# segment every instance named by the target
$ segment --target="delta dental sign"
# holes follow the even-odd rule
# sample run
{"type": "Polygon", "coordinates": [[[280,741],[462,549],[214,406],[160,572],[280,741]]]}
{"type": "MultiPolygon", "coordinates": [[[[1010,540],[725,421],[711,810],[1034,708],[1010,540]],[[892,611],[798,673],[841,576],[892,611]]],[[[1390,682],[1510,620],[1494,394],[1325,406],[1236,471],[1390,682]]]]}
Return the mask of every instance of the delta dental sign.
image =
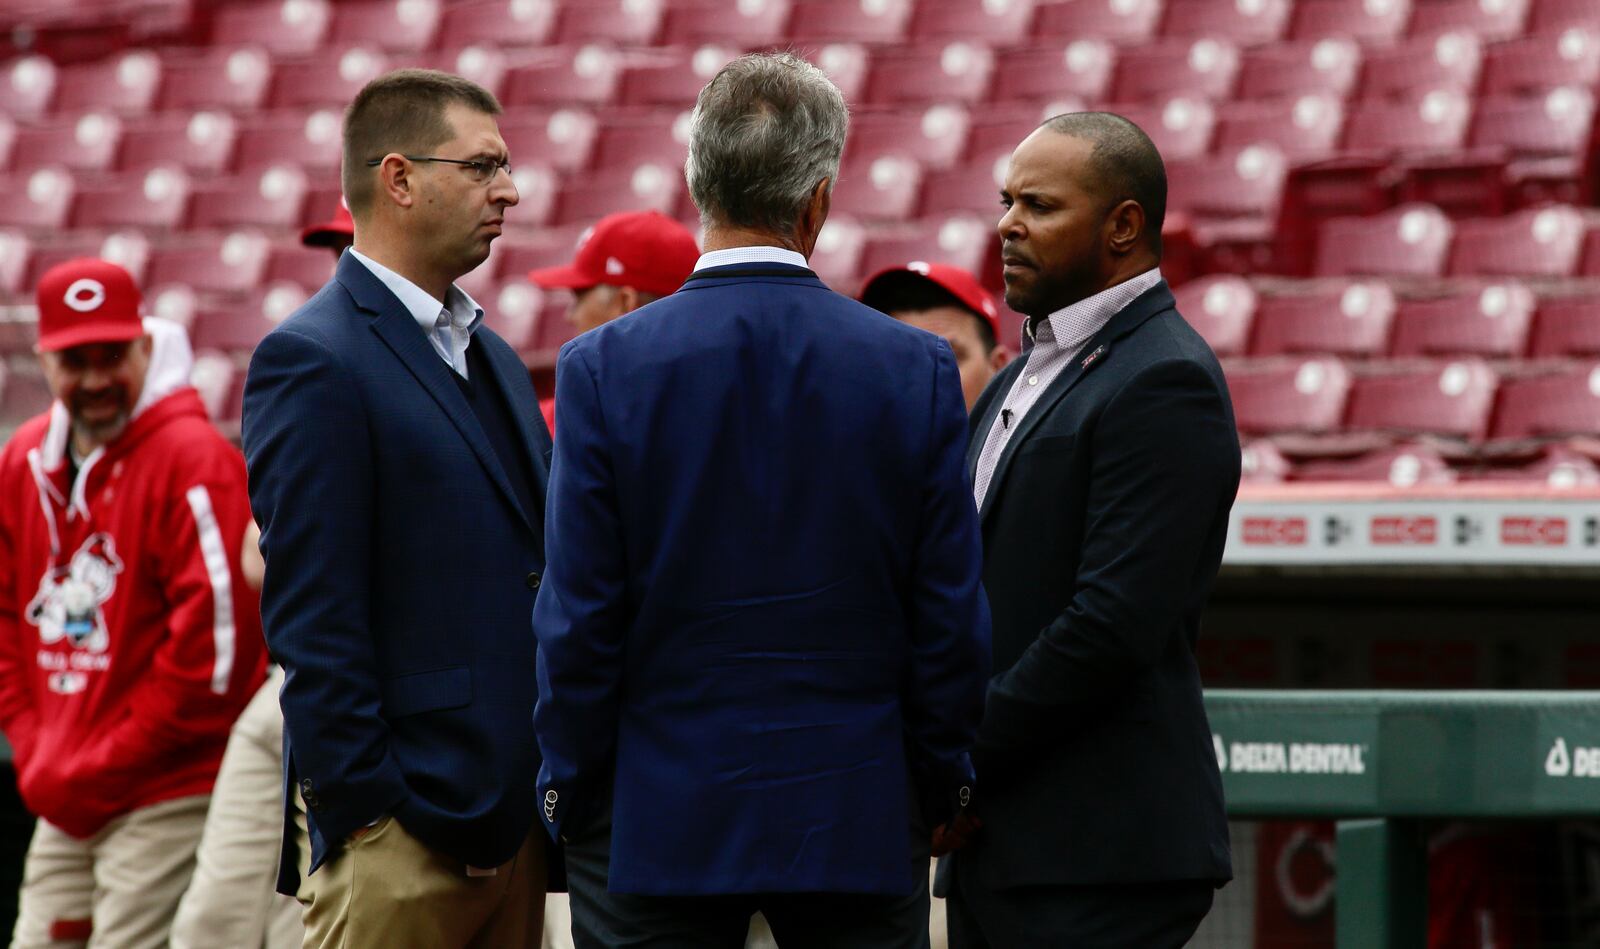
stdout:
{"type": "Polygon", "coordinates": [[[1366,775],[1368,747],[1361,744],[1313,742],[1270,742],[1256,741],[1234,742],[1227,747],[1219,735],[1214,735],[1213,739],[1220,770],[1225,773],[1242,774],[1366,775]]]}

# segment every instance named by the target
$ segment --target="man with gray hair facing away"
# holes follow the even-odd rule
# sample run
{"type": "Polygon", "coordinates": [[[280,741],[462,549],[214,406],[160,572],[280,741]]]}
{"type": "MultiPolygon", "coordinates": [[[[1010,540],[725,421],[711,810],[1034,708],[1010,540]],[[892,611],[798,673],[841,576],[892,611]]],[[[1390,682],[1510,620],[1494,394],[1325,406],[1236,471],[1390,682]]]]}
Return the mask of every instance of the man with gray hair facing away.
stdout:
{"type": "Polygon", "coordinates": [[[957,366],[947,343],[829,291],[805,265],[827,214],[849,119],[841,94],[817,68],[788,54],[738,58],[702,89],[693,117],[686,179],[705,223],[705,252],[683,288],[564,346],[557,371],[557,442],[547,517],[548,566],[532,619],[539,642],[536,730],[544,758],[538,789],[547,830],[565,842],[577,947],[742,947],[751,914],[763,912],[780,947],[926,947],[928,834],[971,800],[974,777],[967,754],[983,706],[990,619],[978,578],[981,545],[963,461],[966,421],[957,366]]]}

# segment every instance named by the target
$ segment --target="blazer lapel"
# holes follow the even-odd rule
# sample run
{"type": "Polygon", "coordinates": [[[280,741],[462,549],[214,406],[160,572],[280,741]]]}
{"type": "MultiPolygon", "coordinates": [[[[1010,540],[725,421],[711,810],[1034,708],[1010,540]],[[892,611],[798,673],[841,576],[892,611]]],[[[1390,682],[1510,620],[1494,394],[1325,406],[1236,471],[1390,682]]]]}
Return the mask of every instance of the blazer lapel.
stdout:
{"type": "MultiPolygon", "coordinates": [[[[536,481],[533,493],[537,511],[527,513],[542,517],[547,488],[552,445],[538,412],[538,397],[532,386],[527,369],[507,346],[486,346],[484,351],[496,382],[511,408],[517,424],[523,447],[527,453],[536,481]],[[531,413],[517,410],[524,406],[533,408],[531,413]],[[535,426],[536,418],[541,423],[535,426]]],[[[485,340],[474,340],[474,345],[485,345],[485,340]]]]}
{"type": "Polygon", "coordinates": [[[995,418],[999,413],[1012,386],[1026,364],[1025,356],[1012,361],[988,386],[994,392],[981,415],[974,419],[974,428],[970,431],[967,465],[970,483],[975,483],[978,463],[985,443],[993,427],[995,418]]]}
{"type": "MultiPolygon", "coordinates": [[[[999,457],[980,511],[980,523],[986,520],[1004,484],[1005,476],[1018,450],[1045,416],[1090,372],[1107,362],[1113,353],[1114,343],[1157,313],[1174,306],[1174,299],[1163,280],[1140,296],[1118,313],[1096,334],[1084,346],[1021,420],[999,457]]],[[[972,457],[971,461],[975,469],[976,459],[972,457]]]]}

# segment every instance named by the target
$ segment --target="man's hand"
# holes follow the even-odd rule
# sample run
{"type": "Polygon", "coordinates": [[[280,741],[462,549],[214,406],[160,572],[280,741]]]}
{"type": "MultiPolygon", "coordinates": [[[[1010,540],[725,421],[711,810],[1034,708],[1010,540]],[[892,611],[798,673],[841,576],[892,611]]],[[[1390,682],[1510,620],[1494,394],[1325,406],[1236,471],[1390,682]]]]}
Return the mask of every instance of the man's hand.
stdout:
{"type": "Polygon", "coordinates": [[[983,826],[982,819],[969,811],[962,811],[949,823],[938,826],[933,830],[931,844],[931,856],[940,857],[958,850],[967,845],[983,826]]]}

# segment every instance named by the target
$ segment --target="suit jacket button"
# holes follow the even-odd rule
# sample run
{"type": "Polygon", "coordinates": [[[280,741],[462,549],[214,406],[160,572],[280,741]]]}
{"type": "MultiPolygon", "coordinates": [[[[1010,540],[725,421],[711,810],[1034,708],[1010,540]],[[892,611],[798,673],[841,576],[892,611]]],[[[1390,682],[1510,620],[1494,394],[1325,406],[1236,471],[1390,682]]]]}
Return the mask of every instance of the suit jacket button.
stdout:
{"type": "Polygon", "coordinates": [[[303,794],[310,794],[313,790],[313,783],[309,778],[301,780],[300,788],[303,794]]]}
{"type": "Polygon", "coordinates": [[[541,576],[537,571],[528,573],[525,581],[527,588],[531,591],[538,591],[541,585],[541,576]]]}

